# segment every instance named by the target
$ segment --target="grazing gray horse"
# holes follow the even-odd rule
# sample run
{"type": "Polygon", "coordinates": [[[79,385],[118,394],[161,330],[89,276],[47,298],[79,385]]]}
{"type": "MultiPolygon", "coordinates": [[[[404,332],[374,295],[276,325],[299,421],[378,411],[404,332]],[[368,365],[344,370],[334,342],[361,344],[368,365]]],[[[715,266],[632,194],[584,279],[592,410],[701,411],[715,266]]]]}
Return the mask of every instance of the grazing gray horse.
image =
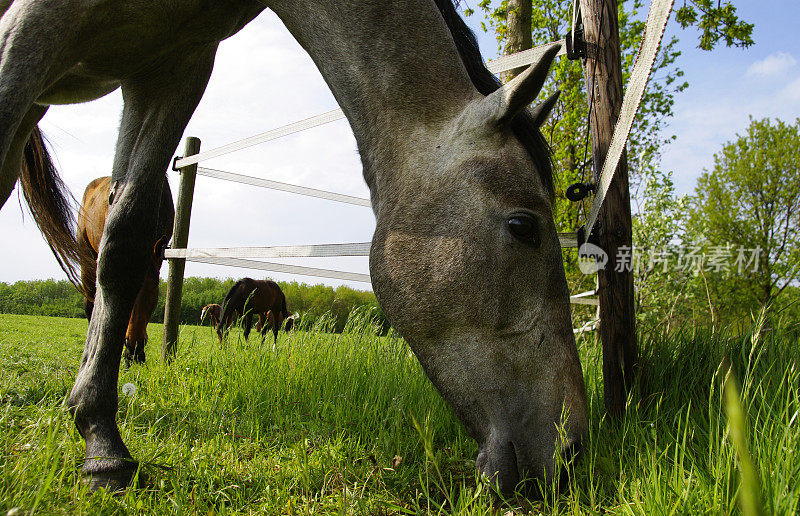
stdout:
{"type": "Polygon", "coordinates": [[[67,263],[72,256],[70,234],[54,242],[48,216],[58,220],[58,176],[35,170],[35,160],[21,160],[29,137],[50,104],[92,101],[121,86],[124,104],[113,169],[114,193],[99,251],[95,305],[80,369],[68,401],[75,423],[86,442],[85,472],[94,487],[120,488],[129,482],[137,467],[120,436],[116,422],[118,370],[127,321],[150,256],[163,175],[209,79],[218,42],[234,34],[268,5],[315,61],[355,133],[377,223],[369,262],[374,289],[390,322],[408,340],[425,371],[479,445],[478,469],[506,493],[525,477],[557,478],[557,455],[573,456],[587,432],[587,409],[581,368],[572,332],[568,293],[552,211],[552,181],[547,147],[538,128],[556,101],[552,97],[528,113],[525,108],[537,98],[555,54],[555,49],[502,88],[482,66],[474,38],[447,0],[4,0],[0,26],[0,199],[4,202],[19,177],[50,243],[67,263]]]}

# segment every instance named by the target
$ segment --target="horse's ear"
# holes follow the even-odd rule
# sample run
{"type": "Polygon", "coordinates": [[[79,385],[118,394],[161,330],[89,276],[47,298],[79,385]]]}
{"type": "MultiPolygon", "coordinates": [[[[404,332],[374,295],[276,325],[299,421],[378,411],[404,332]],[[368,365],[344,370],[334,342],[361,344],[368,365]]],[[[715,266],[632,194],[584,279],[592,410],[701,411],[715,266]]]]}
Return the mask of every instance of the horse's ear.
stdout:
{"type": "MultiPolygon", "coordinates": [[[[560,45],[554,45],[547,49],[537,63],[533,64],[513,79],[488,96],[482,101],[488,114],[489,122],[500,125],[509,124],[513,118],[527,106],[535,101],[541,91],[553,61],[560,50],[560,45]]],[[[544,103],[547,104],[550,99],[544,103]]]]}
{"type": "Polygon", "coordinates": [[[559,98],[561,91],[557,89],[557,91],[541,103],[531,110],[531,115],[534,121],[534,124],[539,128],[544,124],[549,117],[559,98]]]}

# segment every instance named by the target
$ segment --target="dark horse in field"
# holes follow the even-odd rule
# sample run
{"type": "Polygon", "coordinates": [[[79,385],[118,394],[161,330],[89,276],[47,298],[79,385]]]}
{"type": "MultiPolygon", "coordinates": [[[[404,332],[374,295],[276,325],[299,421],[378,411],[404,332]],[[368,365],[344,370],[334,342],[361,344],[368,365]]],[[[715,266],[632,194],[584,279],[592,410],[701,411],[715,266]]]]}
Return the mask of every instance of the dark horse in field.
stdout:
{"type": "Polygon", "coordinates": [[[221,344],[226,329],[233,325],[238,317],[243,317],[244,337],[246,341],[253,325],[253,318],[258,316],[257,330],[264,336],[271,326],[274,336],[274,342],[277,343],[277,335],[285,320],[287,321],[286,331],[290,331],[293,323],[287,308],[285,296],[276,282],[268,280],[257,280],[250,278],[244,278],[237,281],[229,290],[223,301],[223,311],[217,326],[217,334],[221,344]]]}
{"type": "MultiPolygon", "coordinates": [[[[173,201],[168,183],[164,180],[161,190],[161,201],[159,207],[158,227],[156,233],[162,235],[152,245],[153,252],[132,309],[125,337],[125,346],[123,354],[127,366],[132,362],[145,363],[145,345],[148,339],[147,332],[147,325],[158,301],[159,283],[159,272],[163,259],[163,251],[172,235],[174,215],[173,201]]],[[[111,177],[102,177],[91,181],[85,190],[78,220],[77,233],[77,240],[80,257],[81,290],[84,297],[84,307],[87,318],[91,321],[96,291],[97,258],[111,196],[111,177]]]]}
{"type": "Polygon", "coordinates": [[[478,445],[477,470],[503,491],[513,491],[519,482],[532,477],[547,481],[560,477],[562,460],[573,457],[588,433],[586,393],[572,326],[569,295],[553,213],[554,184],[548,146],[539,129],[557,100],[556,95],[528,109],[536,100],[559,48],[552,46],[533,64],[503,86],[484,66],[475,38],[450,0],[4,0],[0,6],[0,203],[4,203],[19,178],[35,219],[65,267],[78,256],[76,238],[56,173],[36,169],[37,124],[51,104],[87,102],[121,88],[124,104],[111,177],[115,186],[97,256],[97,294],[79,371],[67,403],[87,447],[82,469],[94,487],[125,487],[138,469],[121,436],[116,422],[118,373],[127,324],[146,273],[152,267],[153,245],[162,235],[158,227],[161,186],[181,137],[208,83],[219,42],[240,30],[267,7],[275,13],[316,64],[353,130],[376,220],[370,255],[371,285],[388,320],[411,346],[423,369],[478,445]]]}

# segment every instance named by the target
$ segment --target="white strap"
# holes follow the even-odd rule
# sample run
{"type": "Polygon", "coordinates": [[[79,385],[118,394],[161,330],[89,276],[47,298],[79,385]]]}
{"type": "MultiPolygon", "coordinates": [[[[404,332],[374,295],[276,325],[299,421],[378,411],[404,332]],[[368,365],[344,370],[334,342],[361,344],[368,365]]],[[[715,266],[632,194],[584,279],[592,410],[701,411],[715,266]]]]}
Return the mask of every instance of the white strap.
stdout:
{"type": "Polygon", "coordinates": [[[673,0],[652,0],[648,19],[635,65],[626,89],[624,99],[602,170],[597,191],[593,201],[586,226],[586,235],[590,234],[595,223],[622,154],[636,114],[638,110],[658,52],[666,25],[669,19],[673,4],[673,0]]]}
{"type": "Polygon", "coordinates": [[[282,191],[344,203],[368,207],[372,207],[369,199],[342,194],[285,183],[214,169],[200,167],[196,170],[198,175],[240,183],[269,189],[282,191]]]}
{"type": "Polygon", "coordinates": [[[265,142],[326,124],[344,118],[344,114],[341,109],[337,109],[273,129],[269,131],[210,150],[176,160],[174,166],[179,169],[199,162],[230,153],[265,142]]]}
{"type": "MultiPolygon", "coordinates": [[[[289,135],[326,124],[346,117],[340,108],[328,112],[282,126],[260,134],[210,150],[176,160],[175,167],[179,169],[206,160],[289,135]]],[[[493,73],[499,73],[537,62],[539,58],[547,49],[556,44],[562,44],[561,51],[556,55],[565,55],[564,39],[496,59],[486,63],[487,68],[493,73]]]]}
{"type": "Polygon", "coordinates": [[[573,329],[573,333],[575,334],[579,334],[596,329],[598,325],[599,321],[600,320],[594,320],[596,321],[591,321],[587,323],[579,328],[575,329],[573,329]]]}
{"type": "Polygon", "coordinates": [[[328,278],[351,281],[370,283],[370,275],[341,271],[299,266],[275,263],[233,258],[212,257],[202,258],[197,258],[190,258],[187,260],[195,262],[219,265],[262,270],[273,272],[309,276],[328,278]]]}
{"type": "Polygon", "coordinates": [[[577,296],[570,296],[570,302],[573,304],[599,306],[599,298],[589,298],[579,295],[577,296]]]}
{"type": "Polygon", "coordinates": [[[508,55],[486,62],[486,66],[492,73],[496,74],[538,62],[540,58],[547,50],[556,45],[561,45],[559,52],[555,55],[560,56],[566,55],[566,40],[562,39],[557,41],[549,43],[508,55]]]}
{"type": "MultiPolygon", "coordinates": [[[[165,258],[169,259],[182,258],[186,259],[212,257],[247,258],[287,258],[320,257],[365,256],[369,256],[371,245],[369,241],[359,243],[348,243],[258,247],[205,248],[190,248],[186,249],[170,248],[165,250],[165,258]]],[[[593,295],[595,291],[591,291],[572,296],[577,298],[593,295]]]]}
{"type": "Polygon", "coordinates": [[[559,243],[562,248],[578,248],[577,232],[568,232],[566,233],[558,233],[559,243]]]}
{"type": "Polygon", "coordinates": [[[284,258],[317,257],[364,256],[369,256],[371,242],[362,242],[360,243],[344,243],[263,247],[210,248],[169,249],[165,249],[165,258],[183,258],[187,259],[202,258],[284,258]]]}

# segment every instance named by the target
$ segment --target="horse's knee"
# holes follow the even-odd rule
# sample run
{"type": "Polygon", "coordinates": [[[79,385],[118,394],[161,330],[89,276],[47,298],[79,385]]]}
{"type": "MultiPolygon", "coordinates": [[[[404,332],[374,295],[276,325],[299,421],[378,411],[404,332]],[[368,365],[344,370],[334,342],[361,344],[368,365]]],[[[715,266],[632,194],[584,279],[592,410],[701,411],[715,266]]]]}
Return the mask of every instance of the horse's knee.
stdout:
{"type": "Polygon", "coordinates": [[[137,246],[135,242],[128,237],[117,237],[120,232],[107,232],[108,237],[103,239],[98,257],[97,276],[97,285],[102,290],[106,297],[111,293],[124,296],[128,301],[133,302],[137,295],[146,271],[147,259],[147,253],[142,252],[146,246],[137,246]]]}

